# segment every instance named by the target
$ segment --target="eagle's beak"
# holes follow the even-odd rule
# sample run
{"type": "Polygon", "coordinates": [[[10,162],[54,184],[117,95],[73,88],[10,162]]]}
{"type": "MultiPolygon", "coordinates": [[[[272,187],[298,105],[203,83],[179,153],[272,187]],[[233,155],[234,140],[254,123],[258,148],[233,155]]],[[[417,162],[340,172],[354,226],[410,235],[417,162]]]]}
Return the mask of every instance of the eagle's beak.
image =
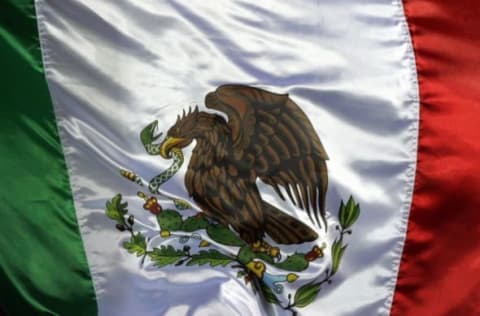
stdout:
{"type": "Polygon", "coordinates": [[[169,156],[171,149],[176,147],[178,144],[183,143],[187,140],[183,138],[167,137],[162,143],[160,149],[160,154],[163,158],[167,159],[170,158],[169,156]]]}

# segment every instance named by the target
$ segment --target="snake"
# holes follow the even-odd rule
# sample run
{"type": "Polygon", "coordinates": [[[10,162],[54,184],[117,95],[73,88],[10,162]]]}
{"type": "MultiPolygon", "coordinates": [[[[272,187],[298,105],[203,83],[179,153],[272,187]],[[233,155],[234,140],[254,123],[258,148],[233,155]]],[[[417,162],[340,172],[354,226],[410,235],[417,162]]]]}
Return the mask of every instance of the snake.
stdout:
{"type": "MultiPolygon", "coordinates": [[[[174,176],[178,171],[182,165],[184,161],[184,156],[182,151],[177,148],[173,148],[170,153],[170,157],[173,159],[171,166],[150,180],[148,186],[150,192],[154,194],[162,194],[159,191],[160,186],[162,185],[174,176]]],[[[146,146],[147,152],[151,155],[159,155],[159,145],[155,145],[150,146],[146,146]]]]}
{"type": "MultiPolygon", "coordinates": [[[[184,162],[184,156],[182,151],[178,148],[173,148],[169,154],[172,161],[170,167],[151,179],[148,184],[149,191],[154,194],[158,194],[166,197],[172,199],[176,208],[180,210],[190,209],[192,206],[187,202],[185,200],[170,196],[170,195],[160,191],[160,186],[162,185],[174,176],[178,171],[184,162]]],[[[146,151],[151,155],[158,155],[161,147],[157,144],[149,144],[149,146],[145,146],[146,151]]]]}
{"type": "MultiPolygon", "coordinates": [[[[170,157],[172,160],[172,164],[165,170],[156,176],[151,179],[148,183],[148,188],[151,193],[156,194],[164,195],[164,193],[160,191],[160,186],[162,185],[172,178],[178,171],[183,164],[184,160],[184,156],[182,150],[177,148],[173,148],[170,152],[170,157]]],[[[145,181],[139,176],[133,172],[125,169],[120,169],[121,175],[130,180],[142,186],[147,182],[145,181]]],[[[155,144],[150,144],[147,146],[145,146],[146,151],[151,155],[159,155],[159,145],[155,144]]]]}
{"type": "MultiPolygon", "coordinates": [[[[153,194],[161,195],[173,201],[177,209],[182,210],[191,208],[192,205],[178,197],[163,191],[160,187],[174,176],[180,169],[184,162],[184,155],[180,148],[173,148],[169,154],[169,158],[172,159],[172,164],[166,169],[154,177],[148,182],[143,179],[132,171],[121,169],[120,172],[122,176],[141,186],[148,186],[149,191],[153,194]]],[[[161,146],[160,144],[153,142],[161,137],[163,133],[154,136],[154,132],[157,127],[158,122],[154,121],[143,129],[140,136],[146,152],[150,155],[159,155],[161,146]]]]}

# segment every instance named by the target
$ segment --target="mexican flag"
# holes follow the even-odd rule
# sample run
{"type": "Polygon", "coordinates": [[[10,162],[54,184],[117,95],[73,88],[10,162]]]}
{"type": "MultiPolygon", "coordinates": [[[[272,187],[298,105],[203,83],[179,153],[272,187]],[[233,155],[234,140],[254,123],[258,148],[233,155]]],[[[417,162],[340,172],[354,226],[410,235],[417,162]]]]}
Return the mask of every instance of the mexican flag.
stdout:
{"type": "Polygon", "coordinates": [[[480,5],[474,0],[252,1],[188,1],[0,0],[0,181],[0,314],[18,315],[478,315],[480,298],[480,141],[480,83],[480,5]]]}

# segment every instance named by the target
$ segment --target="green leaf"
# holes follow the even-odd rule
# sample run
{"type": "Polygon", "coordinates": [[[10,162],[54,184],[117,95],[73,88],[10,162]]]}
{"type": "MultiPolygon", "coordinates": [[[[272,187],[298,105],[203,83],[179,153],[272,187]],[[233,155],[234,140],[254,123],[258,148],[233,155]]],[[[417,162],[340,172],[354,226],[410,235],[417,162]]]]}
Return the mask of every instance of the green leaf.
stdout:
{"type": "Polygon", "coordinates": [[[120,224],[125,224],[125,222],[124,215],[128,213],[128,212],[127,208],[128,204],[127,202],[123,203],[121,203],[122,195],[120,194],[116,194],[111,200],[106,202],[106,205],[105,212],[107,216],[108,217],[113,220],[120,224]]]}
{"type": "Polygon", "coordinates": [[[261,281],[260,286],[263,296],[268,303],[275,304],[280,304],[280,302],[276,295],[274,293],[272,289],[267,286],[263,281],[262,283],[261,281]]]}
{"type": "Polygon", "coordinates": [[[341,262],[342,257],[347,246],[343,246],[341,240],[335,240],[333,244],[331,249],[332,253],[332,268],[331,275],[335,274],[337,272],[341,262]]]}
{"type": "Polygon", "coordinates": [[[166,209],[157,215],[157,221],[161,229],[161,230],[176,231],[181,229],[182,225],[183,222],[182,217],[177,211],[173,210],[166,209]]]}
{"type": "Polygon", "coordinates": [[[224,267],[233,261],[234,259],[213,249],[207,251],[205,250],[201,251],[197,254],[193,255],[191,259],[187,264],[187,266],[198,265],[203,266],[201,265],[209,264],[213,267],[220,265],[224,267]]]}
{"type": "Polygon", "coordinates": [[[331,275],[335,274],[338,269],[339,263],[338,256],[338,252],[341,247],[341,243],[339,240],[335,240],[332,245],[331,247],[332,261],[332,270],[331,275]]]}
{"type": "Polygon", "coordinates": [[[318,294],[320,290],[320,283],[316,283],[312,282],[306,284],[300,287],[296,292],[294,298],[293,304],[294,306],[302,308],[308,305],[314,301],[318,294]]]}
{"type": "Polygon", "coordinates": [[[246,246],[241,247],[237,255],[237,258],[239,262],[245,265],[246,264],[251,261],[255,258],[255,255],[248,245],[244,245],[246,246]]]}
{"type": "Polygon", "coordinates": [[[353,197],[354,196],[350,196],[348,201],[346,205],[345,206],[342,200],[341,203],[339,210],[339,222],[343,230],[345,230],[352,226],[356,221],[358,218],[360,214],[360,209],[359,204],[356,203],[353,197]]]}
{"type": "Polygon", "coordinates": [[[207,233],[210,238],[215,241],[219,243],[224,245],[235,246],[241,247],[245,245],[245,242],[227,227],[223,225],[217,224],[212,224],[207,227],[207,233]]]}
{"type": "Polygon", "coordinates": [[[298,271],[303,271],[308,268],[309,264],[309,262],[305,259],[304,254],[298,253],[296,253],[292,255],[287,257],[284,261],[274,264],[276,267],[284,270],[291,271],[300,272],[298,271]]]}
{"type": "Polygon", "coordinates": [[[123,243],[123,247],[128,250],[129,253],[136,254],[137,256],[138,257],[143,256],[146,252],[146,243],[144,235],[142,233],[138,232],[138,233],[131,236],[130,241],[127,241],[123,243]]]}
{"type": "Polygon", "coordinates": [[[128,202],[123,202],[125,203],[119,203],[117,207],[119,212],[123,215],[127,214],[128,212],[127,208],[128,204],[128,202]]]}
{"type": "Polygon", "coordinates": [[[348,217],[344,229],[346,229],[352,226],[356,221],[359,217],[360,213],[360,209],[359,204],[356,204],[351,212],[348,217]]]}
{"type": "Polygon", "coordinates": [[[350,196],[348,202],[347,200],[346,208],[347,214],[351,213],[351,212],[353,209],[355,205],[355,199],[354,201],[353,196],[350,196]]]}
{"type": "Polygon", "coordinates": [[[342,225],[343,230],[348,228],[348,221],[354,211],[355,206],[355,202],[352,196],[350,196],[345,207],[345,216],[344,225],[342,225]]]}
{"type": "Polygon", "coordinates": [[[154,248],[152,252],[148,254],[149,256],[156,266],[160,268],[176,263],[180,259],[186,255],[182,250],[176,249],[173,246],[169,245],[167,246],[162,246],[159,248],[154,248]]]}
{"type": "Polygon", "coordinates": [[[182,223],[181,229],[182,231],[191,232],[202,229],[206,229],[208,225],[209,224],[207,219],[203,216],[191,216],[184,220],[183,225],[182,223]]]}

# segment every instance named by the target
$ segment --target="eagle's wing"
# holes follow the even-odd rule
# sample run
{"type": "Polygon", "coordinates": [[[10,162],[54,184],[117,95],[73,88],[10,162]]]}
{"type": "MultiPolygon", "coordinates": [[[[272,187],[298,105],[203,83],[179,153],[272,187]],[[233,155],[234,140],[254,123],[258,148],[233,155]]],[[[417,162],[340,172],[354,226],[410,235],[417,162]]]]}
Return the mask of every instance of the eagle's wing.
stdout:
{"type": "Polygon", "coordinates": [[[306,210],[311,220],[313,214],[320,226],[319,216],[325,224],[325,198],[327,187],[327,171],[325,161],[328,157],[319,138],[310,121],[302,110],[285,94],[275,94],[261,89],[238,85],[224,85],[207,95],[205,102],[207,107],[221,111],[227,114],[229,119],[228,124],[231,130],[233,145],[233,156],[240,166],[250,167],[261,180],[272,186],[282,199],[285,199],[278,186],[283,187],[293,203],[302,209],[306,210]]]}

